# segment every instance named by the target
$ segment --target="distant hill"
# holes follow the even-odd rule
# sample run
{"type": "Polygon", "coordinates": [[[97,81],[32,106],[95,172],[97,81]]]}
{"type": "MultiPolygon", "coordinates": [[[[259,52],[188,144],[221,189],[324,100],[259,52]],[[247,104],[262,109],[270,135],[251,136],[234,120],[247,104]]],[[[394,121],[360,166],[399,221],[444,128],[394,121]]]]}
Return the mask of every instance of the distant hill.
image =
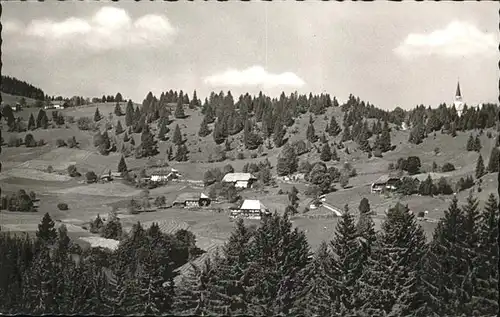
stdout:
{"type": "Polygon", "coordinates": [[[34,106],[37,101],[38,100],[26,97],[21,96],[13,95],[7,93],[1,92],[2,102],[7,105],[7,104],[12,106],[20,102],[21,99],[24,98],[27,106],[34,106]]]}
{"type": "Polygon", "coordinates": [[[5,76],[1,76],[1,80],[0,91],[7,94],[11,95],[20,96],[27,98],[38,100],[44,100],[45,94],[43,90],[30,84],[26,82],[13,77],[5,76]]]}

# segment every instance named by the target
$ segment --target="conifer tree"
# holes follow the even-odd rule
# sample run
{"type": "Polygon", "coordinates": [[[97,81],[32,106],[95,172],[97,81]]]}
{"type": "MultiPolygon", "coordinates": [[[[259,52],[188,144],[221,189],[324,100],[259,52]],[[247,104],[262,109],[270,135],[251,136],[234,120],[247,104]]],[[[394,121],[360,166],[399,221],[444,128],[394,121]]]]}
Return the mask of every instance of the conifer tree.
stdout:
{"type": "Polygon", "coordinates": [[[98,107],[96,107],[96,110],[94,114],[94,121],[97,122],[101,120],[101,118],[102,118],[100,113],[98,107]]]}
{"type": "Polygon", "coordinates": [[[474,145],[473,147],[474,151],[479,152],[480,152],[480,151],[482,147],[481,142],[479,136],[476,135],[475,139],[474,140],[474,145]]]}
{"type": "Polygon", "coordinates": [[[431,307],[433,312],[439,316],[446,315],[455,315],[459,314],[460,305],[457,290],[460,290],[466,275],[469,270],[465,255],[467,253],[465,249],[466,238],[464,225],[465,217],[463,211],[458,205],[458,199],[454,197],[448,209],[445,213],[434,232],[429,251],[425,258],[425,268],[426,272],[423,276],[425,285],[425,290],[429,295],[428,305],[431,307]]]}
{"type": "Polygon", "coordinates": [[[311,316],[334,316],[338,311],[335,306],[334,300],[337,296],[338,290],[335,279],[333,278],[335,270],[334,270],[332,254],[329,252],[327,243],[323,241],[315,253],[314,257],[304,270],[299,273],[298,300],[294,302],[294,306],[292,312],[293,315],[311,316]]]}
{"type": "Polygon", "coordinates": [[[180,119],[182,119],[186,117],[183,106],[183,99],[182,101],[180,97],[179,100],[177,103],[176,108],[174,114],[175,118],[180,119]]]}
{"type": "Polygon", "coordinates": [[[322,161],[327,162],[331,160],[332,159],[332,155],[329,144],[327,143],[326,142],[323,146],[321,153],[320,158],[322,161]]]}
{"type": "Polygon", "coordinates": [[[382,225],[382,231],[372,250],[365,269],[359,281],[360,294],[354,301],[356,309],[360,306],[362,311],[367,314],[380,316],[384,315],[393,316],[429,316],[430,312],[426,302],[426,297],[421,295],[425,286],[420,276],[425,272],[420,260],[426,253],[426,240],[424,231],[417,223],[413,214],[409,213],[408,207],[399,203],[388,211],[387,218],[382,225]]]}
{"type": "Polygon", "coordinates": [[[296,228],[292,230],[292,225],[286,213],[283,217],[275,213],[262,220],[261,225],[256,231],[251,248],[253,263],[253,269],[249,272],[251,287],[249,294],[251,302],[247,314],[272,315],[280,314],[289,315],[293,308],[293,304],[297,295],[294,290],[298,284],[298,272],[307,266],[309,254],[309,247],[305,234],[296,228]]]}
{"type": "Polygon", "coordinates": [[[115,129],[115,134],[118,135],[124,132],[124,129],[123,128],[120,120],[119,119],[117,125],[115,129]]]}
{"type": "Polygon", "coordinates": [[[498,148],[499,147],[494,146],[491,151],[488,164],[487,170],[491,173],[495,173],[499,171],[500,157],[500,152],[498,148]]]}
{"type": "Polygon", "coordinates": [[[211,132],[208,126],[207,118],[205,116],[200,126],[200,128],[198,134],[200,137],[204,137],[209,135],[211,132]]]}
{"type": "Polygon", "coordinates": [[[34,130],[36,127],[35,119],[34,118],[33,113],[31,113],[29,118],[28,125],[28,130],[34,130]]]}
{"type": "Polygon", "coordinates": [[[329,125],[327,127],[326,131],[330,136],[335,137],[339,135],[342,131],[335,118],[336,117],[332,115],[329,125]]]}
{"type": "Polygon", "coordinates": [[[285,144],[280,153],[278,157],[276,169],[279,176],[289,175],[295,173],[298,167],[298,159],[294,148],[288,144],[285,144]]]}
{"type": "Polygon", "coordinates": [[[479,154],[478,161],[477,159],[475,170],[475,175],[477,179],[479,179],[486,174],[484,162],[481,154],[479,154]]]}
{"type": "Polygon", "coordinates": [[[159,126],[160,124],[158,135],[159,140],[164,141],[166,141],[167,137],[167,133],[169,132],[169,128],[167,126],[167,119],[165,118],[161,118],[160,121],[159,126]]]}
{"type": "Polygon", "coordinates": [[[386,152],[391,150],[391,139],[389,127],[387,121],[384,121],[384,125],[381,134],[379,144],[379,148],[382,152],[386,152]]]}
{"type": "Polygon", "coordinates": [[[122,110],[118,101],[117,100],[114,110],[114,114],[117,116],[121,116],[123,115],[122,110]]]}
{"type": "Polygon", "coordinates": [[[350,213],[348,205],[346,204],[341,218],[336,227],[334,238],[330,243],[333,253],[334,277],[338,290],[336,296],[332,300],[337,310],[344,309],[350,310],[354,309],[352,299],[357,297],[356,281],[359,279],[363,271],[364,261],[364,255],[366,246],[360,238],[354,220],[354,216],[350,213]]]}
{"type": "Polygon", "coordinates": [[[174,131],[172,140],[175,145],[181,145],[183,142],[182,136],[180,128],[178,124],[176,124],[174,131]]]}
{"type": "Polygon", "coordinates": [[[184,162],[188,160],[188,150],[186,146],[187,145],[181,144],[179,145],[177,145],[177,149],[175,157],[176,161],[180,162],[184,162]]]}
{"type": "Polygon", "coordinates": [[[126,126],[129,127],[133,125],[134,119],[134,109],[133,104],[131,100],[129,100],[126,107],[125,122],[126,126]]]}
{"type": "Polygon", "coordinates": [[[315,143],[318,139],[317,135],[315,134],[315,130],[314,126],[312,122],[310,122],[310,124],[308,126],[306,136],[308,141],[312,143],[315,143]]]}
{"type": "Polygon", "coordinates": [[[248,310],[249,300],[248,293],[250,289],[250,277],[249,272],[252,261],[251,255],[251,244],[250,240],[254,233],[246,227],[242,219],[238,219],[236,225],[227,242],[222,249],[222,256],[216,272],[217,277],[214,281],[214,298],[217,302],[217,309],[220,314],[245,314],[248,310]]]}
{"type": "Polygon", "coordinates": [[[54,243],[57,237],[57,233],[55,228],[55,224],[51,217],[50,217],[49,213],[45,213],[45,214],[42,219],[40,224],[38,226],[38,230],[36,233],[37,238],[45,243],[50,244],[54,243]]]}
{"type": "Polygon", "coordinates": [[[126,164],[124,156],[121,156],[118,166],[117,171],[120,173],[124,173],[128,171],[128,168],[126,164]]]}
{"type": "Polygon", "coordinates": [[[341,137],[342,142],[345,142],[351,140],[352,138],[349,126],[345,126],[343,130],[342,139],[341,137]]]}

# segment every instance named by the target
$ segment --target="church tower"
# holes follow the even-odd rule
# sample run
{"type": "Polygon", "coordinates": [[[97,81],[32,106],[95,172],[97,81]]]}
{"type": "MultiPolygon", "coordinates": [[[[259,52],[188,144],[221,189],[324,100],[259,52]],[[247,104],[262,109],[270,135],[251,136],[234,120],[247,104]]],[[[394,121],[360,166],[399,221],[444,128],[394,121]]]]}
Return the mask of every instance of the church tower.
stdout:
{"type": "Polygon", "coordinates": [[[464,104],[462,100],[461,90],[460,89],[460,85],[458,81],[457,83],[457,87],[454,101],[454,105],[456,109],[459,116],[461,116],[463,110],[463,106],[464,104]]]}

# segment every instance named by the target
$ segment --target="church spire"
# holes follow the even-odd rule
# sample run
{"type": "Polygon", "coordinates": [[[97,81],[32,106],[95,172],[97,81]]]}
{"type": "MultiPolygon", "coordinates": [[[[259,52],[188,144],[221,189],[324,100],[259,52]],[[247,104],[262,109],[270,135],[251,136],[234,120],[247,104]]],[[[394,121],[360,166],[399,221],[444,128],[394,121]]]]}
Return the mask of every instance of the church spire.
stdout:
{"type": "Polygon", "coordinates": [[[455,96],[460,98],[462,97],[461,94],[460,85],[458,81],[457,84],[456,94],[455,96]]]}

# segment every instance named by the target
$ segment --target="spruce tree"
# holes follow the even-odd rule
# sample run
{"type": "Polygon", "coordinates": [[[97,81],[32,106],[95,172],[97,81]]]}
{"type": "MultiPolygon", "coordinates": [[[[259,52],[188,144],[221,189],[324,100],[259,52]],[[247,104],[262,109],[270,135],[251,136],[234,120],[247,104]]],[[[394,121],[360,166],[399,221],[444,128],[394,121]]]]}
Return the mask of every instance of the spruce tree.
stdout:
{"type": "Polygon", "coordinates": [[[481,316],[494,315],[498,310],[498,304],[499,292],[497,287],[499,276],[498,271],[499,257],[497,241],[498,237],[498,202],[494,194],[490,194],[484,208],[479,217],[477,227],[477,236],[478,240],[476,252],[476,256],[474,260],[475,272],[474,280],[477,281],[475,287],[475,297],[469,304],[467,310],[481,316]]]}
{"type": "Polygon", "coordinates": [[[117,100],[114,110],[114,114],[117,116],[121,116],[123,115],[122,110],[118,101],[117,100]]]}
{"type": "Polygon", "coordinates": [[[335,297],[332,301],[336,310],[346,309],[350,310],[354,308],[352,299],[357,297],[356,281],[360,278],[363,271],[364,264],[364,255],[366,251],[366,246],[360,238],[354,221],[354,217],[351,213],[347,204],[346,204],[341,218],[336,227],[334,238],[330,243],[333,253],[333,260],[335,285],[339,288],[335,297]]]}
{"type": "Polygon", "coordinates": [[[329,144],[327,143],[326,142],[323,146],[321,153],[320,158],[322,161],[327,162],[331,160],[332,159],[332,155],[329,144]]]}
{"type": "Polygon", "coordinates": [[[34,130],[36,127],[35,119],[34,118],[33,113],[31,113],[29,118],[28,125],[28,130],[34,130]]]}
{"type": "Polygon", "coordinates": [[[328,128],[326,131],[330,136],[335,137],[339,135],[342,131],[335,118],[336,117],[332,115],[329,125],[327,126],[328,128]]]}
{"type": "Polygon", "coordinates": [[[208,126],[207,118],[205,116],[200,126],[200,128],[198,134],[200,137],[204,137],[209,135],[211,132],[208,126]]]}
{"type": "Polygon", "coordinates": [[[118,135],[124,132],[124,129],[123,128],[120,120],[119,119],[117,125],[115,129],[115,134],[118,135]]]}
{"type": "Polygon", "coordinates": [[[177,103],[176,108],[174,114],[175,118],[180,119],[182,119],[186,117],[183,106],[183,102],[180,98],[179,101],[177,103]]]}
{"type": "Polygon", "coordinates": [[[118,172],[120,173],[124,173],[128,171],[128,168],[126,164],[124,156],[121,156],[117,169],[118,172]]]}
{"type": "Polygon", "coordinates": [[[298,159],[294,148],[288,144],[285,144],[280,153],[278,157],[276,168],[279,176],[289,175],[295,173],[298,167],[298,159]]]}
{"type": "Polygon", "coordinates": [[[101,118],[102,118],[98,108],[97,106],[94,114],[94,121],[97,122],[101,120],[101,118]]]}
{"type": "Polygon", "coordinates": [[[40,224],[38,225],[38,229],[36,233],[37,238],[41,241],[45,243],[50,244],[54,243],[57,237],[57,233],[55,228],[55,224],[51,217],[50,217],[49,213],[45,213],[45,214],[42,219],[40,224]]]}
{"type": "Polygon", "coordinates": [[[315,253],[314,257],[304,270],[299,273],[298,300],[294,302],[294,306],[292,312],[293,315],[309,316],[333,316],[338,313],[334,301],[339,291],[334,277],[333,255],[329,252],[327,243],[323,241],[315,253]]]}
{"type": "Polygon", "coordinates": [[[307,129],[306,136],[307,140],[312,143],[315,143],[318,139],[317,135],[315,134],[315,130],[314,126],[312,122],[310,122],[307,129]]]}
{"type": "Polygon", "coordinates": [[[386,152],[391,150],[392,145],[391,144],[391,139],[389,127],[387,121],[384,121],[384,125],[381,134],[379,144],[379,148],[382,152],[386,152]]]}
{"type": "Polygon", "coordinates": [[[248,310],[249,301],[248,294],[250,287],[250,266],[252,262],[251,253],[251,244],[250,240],[254,233],[245,226],[243,219],[238,219],[236,225],[227,242],[222,249],[222,256],[218,268],[215,273],[217,277],[214,281],[214,298],[216,299],[219,313],[228,315],[241,314],[245,314],[248,310]]]}
{"type": "Polygon", "coordinates": [[[435,229],[429,251],[425,258],[425,268],[426,272],[423,276],[426,291],[429,299],[428,304],[434,313],[440,316],[447,315],[459,315],[461,307],[457,290],[460,290],[463,282],[469,270],[466,255],[466,243],[467,239],[464,226],[465,217],[463,211],[458,205],[458,199],[454,197],[449,207],[435,229]]]}
{"type": "Polygon", "coordinates": [[[481,154],[479,154],[478,161],[477,159],[475,170],[475,175],[477,179],[479,179],[486,174],[484,162],[481,154]]]}
{"type": "Polygon", "coordinates": [[[126,107],[125,122],[126,126],[129,127],[133,125],[134,119],[134,109],[133,104],[131,100],[129,100],[126,107]]]}
{"type": "Polygon", "coordinates": [[[480,151],[482,147],[481,142],[479,136],[476,135],[475,140],[474,138],[474,143],[473,150],[477,152],[481,152],[480,151]]]}
{"type": "Polygon", "coordinates": [[[167,137],[167,133],[169,132],[169,128],[167,126],[167,119],[163,118],[160,120],[159,126],[160,124],[158,135],[159,140],[164,141],[166,141],[167,137]]]}
{"type": "Polygon", "coordinates": [[[409,213],[408,207],[399,203],[388,211],[387,218],[382,225],[382,231],[373,248],[365,269],[358,283],[360,294],[354,301],[355,310],[359,310],[359,305],[364,314],[383,316],[429,316],[431,311],[427,304],[425,294],[423,294],[424,286],[421,276],[425,271],[421,259],[426,253],[427,244],[424,231],[417,223],[413,214],[409,213]]]}
{"type": "Polygon", "coordinates": [[[261,225],[256,231],[251,248],[253,263],[252,268],[249,273],[251,286],[249,297],[251,302],[247,314],[272,315],[280,314],[289,315],[293,309],[293,305],[298,294],[294,291],[298,285],[298,272],[306,267],[310,252],[305,234],[296,228],[292,229],[292,225],[286,213],[283,217],[275,213],[262,220],[261,225]]]}
{"type": "Polygon", "coordinates": [[[491,151],[488,164],[487,170],[491,173],[495,173],[499,171],[500,157],[500,152],[498,148],[499,147],[494,146],[491,151]]]}
{"type": "Polygon", "coordinates": [[[149,157],[154,156],[159,153],[158,150],[157,142],[154,138],[154,136],[150,131],[148,127],[141,135],[141,149],[142,157],[149,157]]]}
{"type": "Polygon", "coordinates": [[[172,140],[174,144],[178,146],[182,144],[183,142],[182,136],[180,128],[178,124],[176,124],[173,135],[172,140]]]}
{"type": "Polygon", "coordinates": [[[180,162],[184,162],[188,160],[188,150],[186,146],[187,145],[181,144],[176,146],[178,147],[177,148],[175,157],[176,161],[180,162]]]}

